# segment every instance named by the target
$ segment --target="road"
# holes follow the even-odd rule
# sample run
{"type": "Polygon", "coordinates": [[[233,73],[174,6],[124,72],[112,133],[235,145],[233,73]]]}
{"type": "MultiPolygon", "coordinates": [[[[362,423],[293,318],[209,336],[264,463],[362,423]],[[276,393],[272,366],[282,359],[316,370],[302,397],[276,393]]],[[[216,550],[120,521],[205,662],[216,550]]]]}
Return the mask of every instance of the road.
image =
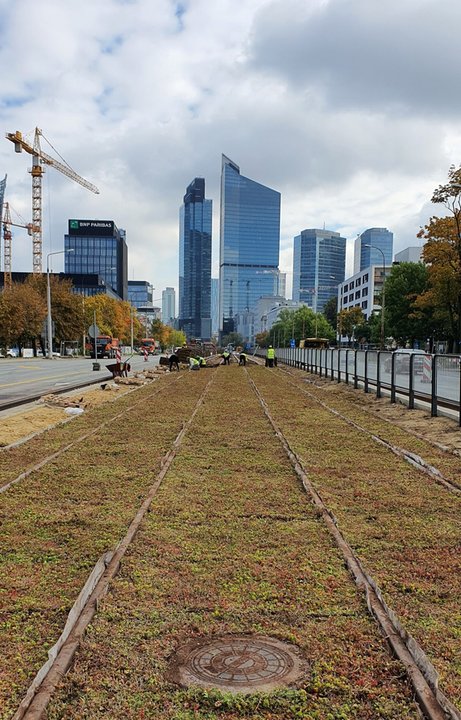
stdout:
{"type": "MultiPolygon", "coordinates": [[[[99,360],[101,371],[93,371],[93,358],[55,358],[51,360],[44,358],[0,358],[0,406],[28,397],[61,391],[67,387],[71,387],[80,383],[98,382],[111,378],[111,374],[106,370],[106,366],[114,362],[114,360],[99,360]]],[[[135,355],[130,360],[132,370],[140,370],[158,365],[159,356],[150,356],[145,363],[143,356],[135,355]]]]}

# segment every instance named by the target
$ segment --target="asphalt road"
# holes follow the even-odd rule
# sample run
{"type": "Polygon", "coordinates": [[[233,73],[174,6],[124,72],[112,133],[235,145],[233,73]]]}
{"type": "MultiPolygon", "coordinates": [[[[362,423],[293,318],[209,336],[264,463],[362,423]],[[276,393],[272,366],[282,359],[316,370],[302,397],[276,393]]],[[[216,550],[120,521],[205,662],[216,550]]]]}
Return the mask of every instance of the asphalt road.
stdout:
{"type": "MultiPolygon", "coordinates": [[[[44,358],[0,358],[0,410],[2,405],[21,400],[28,397],[57,392],[81,383],[92,382],[98,383],[113,377],[106,369],[107,365],[112,364],[115,360],[98,360],[101,368],[98,372],[93,370],[93,359],[87,358],[55,358],[51,360],[44,358]]],[[[159,361],[159,356],[149,356],[147,363],[142,356],[135,355],[130,360],[132,372],[155,366],[159,361]]]]}

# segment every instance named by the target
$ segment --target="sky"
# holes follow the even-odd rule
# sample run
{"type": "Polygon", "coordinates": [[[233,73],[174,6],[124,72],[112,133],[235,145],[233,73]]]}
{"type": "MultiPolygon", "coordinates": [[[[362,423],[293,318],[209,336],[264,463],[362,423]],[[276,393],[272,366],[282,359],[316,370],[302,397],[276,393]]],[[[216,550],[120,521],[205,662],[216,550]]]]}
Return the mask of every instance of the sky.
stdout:
{"type": "MultiPolygon", "coordinates": [[[[196,176],[206,178],[206,196],[213,200],[213,276],[218,276],[220,174],[222,152],[240,166],[241,174],[282,192],[280,267],[291,286],[293,237],[306,228],[325,228],[339,232],[348,239],[348,268],[351,272],[352,240],[368,227],[386,227],[394,233],[394,252],[421,243],[416,234],[432,214],[444,214],[444,208],[430,204],[431,191],[446,180],[449,167],[461,163],[461,92],[460,0],[107,0],[0,0],[0,115],[3,134],[20,130],[31,142],[36,125],[43,131],[42,150],[59,159],[59,154],[76,172],[100,188],[97,196],[50,167],[46,171],[43,187],[43,255],[61,250],[69,218],[112,220],[127,233],[129,279],[146,280],[153,284],[155,301],[166,286],[178,287],[178,213],[186,187],[196,176]]],[[[13,222],[31,221],[31,155],[15,153],[11,142],[0,141],[0,178],[8,174],[6,198],[12,207],[13,222]]],[[[24,230],[15,229],[12,247],[12,271],[32,270],[32,243],[24,230]]],[[[62,256],[53,257],[53,271],[63,270],[62,256]]]]}

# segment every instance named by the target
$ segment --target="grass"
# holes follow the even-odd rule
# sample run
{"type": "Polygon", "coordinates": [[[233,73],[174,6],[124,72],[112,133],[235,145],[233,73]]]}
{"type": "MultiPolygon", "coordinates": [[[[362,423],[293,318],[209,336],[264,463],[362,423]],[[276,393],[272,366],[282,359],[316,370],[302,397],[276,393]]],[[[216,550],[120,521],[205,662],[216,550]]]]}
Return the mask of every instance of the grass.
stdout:
{"type": "MultiPolygon", "coordinates": [[[[152,401],[147,400],[119,421],[110,425],[16,485],[1,496],[0,574],[2,578],[0,594],[0,650],[2,658],[2,671],[0,675],[0,718],[10,718],[32,678],[46,658],[46,651],[58,638],[68,612],[98,557],[117,543],[123,535],[160,467],[160,461],[191,412],[206,383],[206,378],[199,376],[188,388],[187,397],[179,394],[179,384],[172,384],[169,378],[162,379],[164,390],[152,401]],[[159,412],[160,397],[165,412],[159,412]]],[[[28,460],[44,457],[49,451],[108,418],[152,393],[152,386],[143,388],[111,407],[103,406],[67,425],[51,431],[27,444],[21,450],[4,453],[1,458],[5,472],[14,473],[19,452],[24,452],[28,460]]]]}
{"type": "Polygon", "coordinates": [[[323,720],[392,718],[407,719],[418,717],[411,693],[399,663],[393,660],[327,531],[300,486],[285,455],[279,447],[241,368],[217,368],[214,383],[198,416],[166,478],[108,596],[101,603],[100,610],[79,651],[73,669],[64,680],[47,713],[48,720],[86,718],[160,718],[168,720],[210,720],[316,718],[323,720]],[[298,644],[309,664],[309,673],[299,686],[263,695],[235,696],[212,690],[178,688],[164,677],[173,652],[191,638],[229,633],[259,633],[298,644]]]}
{"type": "MultiPolygon", "coordinates": [[[[372,575],[383,589],[385,598],[402,620],[406,628],[421,643],[440,675],[441,687],[460,708],[461,704],[461,665],[459,661],[461,570],[460,499],[330,413],[289,384],[281,372],[266,374],[257,369],[251,372],[262,387],[272,413],[294,449],[301,457],[312,481],[338,519],[340,527],[372,575]],[[294,405],[297,409],[295,423],[292,418],[294,405]]],[[[407,447],[418,444],[418,452],[440,468],[443,459],[445,474],[459,472],[459,460],[443,455],[422,440],[410,438],[406,433],[374,418],[361,417],[353,399],[330,397],[328,403],[365,425],[367,418],[377,433],[407,447]]]]}

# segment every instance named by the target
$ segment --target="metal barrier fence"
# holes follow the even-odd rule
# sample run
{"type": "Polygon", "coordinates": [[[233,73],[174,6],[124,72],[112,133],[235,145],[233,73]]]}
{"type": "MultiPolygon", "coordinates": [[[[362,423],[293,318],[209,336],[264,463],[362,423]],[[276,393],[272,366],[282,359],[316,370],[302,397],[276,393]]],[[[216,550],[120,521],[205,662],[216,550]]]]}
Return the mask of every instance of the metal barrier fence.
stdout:
{"type": "Polygon", "coordinates": [[[362,388],[365,393],[375,392],[377,397],[390,396],[390,401],[407,403],[410,409],[429,406],[432,416],[444,415],[457,418],[458,423],[461,427],[461,370],[460,355],[436,355],[372,350],[299,348],[280,348],[275,351],[278,362],[287,364],[335,381],[353,385],[354,388],[362,388]]]}

